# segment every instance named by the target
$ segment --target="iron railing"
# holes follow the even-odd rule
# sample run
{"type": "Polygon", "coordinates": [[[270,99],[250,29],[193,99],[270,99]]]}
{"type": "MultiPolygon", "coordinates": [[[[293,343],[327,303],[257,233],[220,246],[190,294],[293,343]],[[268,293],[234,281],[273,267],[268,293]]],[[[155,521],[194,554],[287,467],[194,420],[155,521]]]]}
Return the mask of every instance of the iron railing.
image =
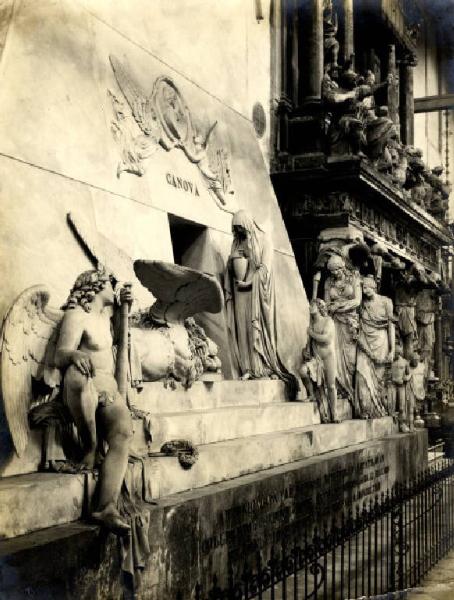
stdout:
{"type": "Polygon", "coordinates": [[[438,442],[428,448],[428,462],[431,463],[435,461],[439,461],[445,457],[445,441],[439,440],[438,442]]]}
{"type": "MultiPolygon", "coordinates": [[[[196,585],[190,597],[195,600],[341,600],[352,598],[369,597],[410,588],[418,584],[424,576],[454,545],[454,460],[442,459],[412,480],[395,486],[390,490],[363,503],[318,527],[307,528],[307,524],[289,523],[280,540],[268,549],[257,550],[256,556],[240,565],[227,564],[223,580],[215,575],[208,586],[196,585]]],[[[189,600],[180,593],[176,600],[189,600]]]]}

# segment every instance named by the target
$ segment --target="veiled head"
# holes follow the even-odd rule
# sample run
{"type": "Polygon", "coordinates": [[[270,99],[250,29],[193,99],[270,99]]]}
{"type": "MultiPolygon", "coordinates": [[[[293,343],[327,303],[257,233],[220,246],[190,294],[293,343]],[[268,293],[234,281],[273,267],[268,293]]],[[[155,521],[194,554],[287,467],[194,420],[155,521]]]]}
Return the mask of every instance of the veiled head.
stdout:
{"type": "Polygon", "coordinates": [[[248,211],[244,210],[239,210],[233,215],[232,222],[232,232],[235,237],[243,238],[252,232],[255,226],[254,220],[248,211]]]}

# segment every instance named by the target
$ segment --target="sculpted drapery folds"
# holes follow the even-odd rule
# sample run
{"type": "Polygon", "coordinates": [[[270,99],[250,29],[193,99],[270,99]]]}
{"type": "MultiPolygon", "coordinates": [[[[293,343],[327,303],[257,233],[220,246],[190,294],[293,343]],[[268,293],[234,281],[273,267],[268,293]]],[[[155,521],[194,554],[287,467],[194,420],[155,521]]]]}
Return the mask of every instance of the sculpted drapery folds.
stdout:
{"type": "Polygon", "coordinates": [[[337,381],[342,390],[353,405],[354,393],[353,381],[356,365],[358,325],[358,309],[361,303],[362,295],[360,277],[358,270],[347,268],[344,257],[334,254],[328,260],[327,267],[330,274],[325,284],[324,299],[327,305],[329,313],[333,319],[335,325],[336,341],[337,381]]]}
{"type": "Polygon", "coordinates": [[[342,75],[341,86],[331,77],[329,68],[327,65],[322,82],[322,99],[327,111],[332,115],[328,135],[331,154],[336,155],[352,154],[364,157],[367,143],[365,132],[365,125],[361,115],[361,101],[372,94],[372,88],[368,85],[358,85],[360,77],[351,69],[345,69],[342,75]]]}
{"type": "Polygon", "coordinates": [[[429,372],[435,340],[435,316],[436,304],[434,290],[424,289],[419,292],[416,296],[415,305],[417,329],[421,357],[426,365],[427,375],[429,372]]]}
{"type": "Polygon", "coordinates": [[[395,300],[396,312],[398,319],[398,326],[403,345],[403,354],[405,358],[410,359],[413,353],[414,346],[414,342],[417,338],[417,327],[415,315],[415,305],[416,307],[415,291],[409,281],[405,280],[396,286],[395,295],[395,300]]]}
{"type": "Polygon", "coordinates": [[[393,310],[392,300],[376,293],[376,283],[373,277],[365,277],[362,284],[363,299],[360,311],[360,323],[356,369],[355,415],[362,418],[375,418],[387,415],[387,408],[384,402],[384,382],[386,366],[391,364],[394,356],[394,342],[395,338],[393,310]]]}
{"type": "Polygon", "coordinates": [[[242,379],[257,378],[278,378],[286,382],[290,397],[295,395],[297,387],[296,378],[288,372],[282,363],[277,352],[276,331],[276,310],[273,265],[273,251],[270,241],[265,233],[256,223],[247,211],[241,210],[234,214],[232,222],[233,242],[225,276],[225,297],[230,343],[235,365],[242,379]]]}

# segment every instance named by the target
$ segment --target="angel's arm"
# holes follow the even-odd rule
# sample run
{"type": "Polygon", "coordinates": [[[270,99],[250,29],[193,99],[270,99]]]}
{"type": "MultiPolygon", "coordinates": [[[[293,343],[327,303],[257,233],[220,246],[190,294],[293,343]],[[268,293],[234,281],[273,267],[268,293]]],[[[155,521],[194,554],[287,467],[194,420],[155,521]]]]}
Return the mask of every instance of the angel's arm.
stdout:
{"type": "Polygon", "coordinates": [[[308,332],[311,338],[320,343],[327,343],[329,342],[331,338],[330,334],[326,332],[322,333],[316,333],[313,329],[309,328],[308,332]]]}
{"type": "Polygon", "coordinates": [[[59,337],[56,347],[55,358],[55,365],[60,368],[65,368],[72,364],[76,366],[82,374],[89,376],[92,375],[92,367],[88,356],[84,353],[78,351],[84,331],[83,322],[79,313],[75,309],[66,311],[62,321],[59,337]]]}

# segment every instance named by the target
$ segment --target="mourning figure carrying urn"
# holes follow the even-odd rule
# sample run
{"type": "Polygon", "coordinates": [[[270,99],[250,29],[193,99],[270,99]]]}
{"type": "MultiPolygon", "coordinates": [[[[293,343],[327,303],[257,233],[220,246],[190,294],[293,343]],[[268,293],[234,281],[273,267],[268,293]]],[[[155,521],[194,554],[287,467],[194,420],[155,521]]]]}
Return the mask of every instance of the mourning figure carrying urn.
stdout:
{"type": "Polygon", "coordinates": [[[276,309],[273,264],[273,250],[268,236],[247,211],[241,210],[233,215],[232,225],[233,241],[230,255],[227,264],[224,286],[229,337],[232,359],[241,380],[264,378],[281,379],[286,383],[289,396],[293,399],[297,390],[296,378],[285,367],[278,356],[276,338],[276,309]]]}

